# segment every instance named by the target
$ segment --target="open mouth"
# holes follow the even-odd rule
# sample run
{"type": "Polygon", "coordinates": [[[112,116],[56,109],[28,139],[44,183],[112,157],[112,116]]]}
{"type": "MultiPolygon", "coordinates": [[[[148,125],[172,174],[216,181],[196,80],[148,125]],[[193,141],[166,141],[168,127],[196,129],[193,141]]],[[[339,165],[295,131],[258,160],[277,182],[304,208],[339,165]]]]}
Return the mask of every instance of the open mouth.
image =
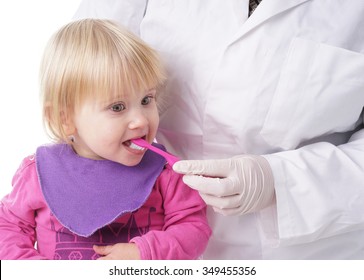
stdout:
{"type": "MultiPolygon", "coordinates": [[[[128,141],[123,142],[123,146],[124,145],[132,149],[142,151],[146,150],[146,148],[142,147],[139,146],[131,142],[131,140],[126,140],[128,141]]],[[[146,140],[145,139],[146,137],[144,136],[142,137],[139,138],[146,140]]]]}

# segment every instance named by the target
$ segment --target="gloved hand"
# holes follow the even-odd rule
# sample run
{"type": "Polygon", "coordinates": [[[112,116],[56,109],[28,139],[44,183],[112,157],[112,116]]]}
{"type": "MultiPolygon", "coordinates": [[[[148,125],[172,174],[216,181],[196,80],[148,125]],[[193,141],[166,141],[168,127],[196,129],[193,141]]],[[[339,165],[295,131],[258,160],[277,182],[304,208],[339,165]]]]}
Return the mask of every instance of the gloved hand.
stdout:
{"type": "Polygon", "coordinates": [[[212,206],[216,212],[226,215],[239,215],[260,210],[274,203],[275,199],[274,180],[271,168],[267,160],[263,156],[247,155],[243,155],[228,159],[210,160],[185,160],[177,162],[173,165],[173,169],[177,172],[183,174],[188,174],[183,177],[183,181],[192,188],[197,190],[206,204],[212,206]]]}

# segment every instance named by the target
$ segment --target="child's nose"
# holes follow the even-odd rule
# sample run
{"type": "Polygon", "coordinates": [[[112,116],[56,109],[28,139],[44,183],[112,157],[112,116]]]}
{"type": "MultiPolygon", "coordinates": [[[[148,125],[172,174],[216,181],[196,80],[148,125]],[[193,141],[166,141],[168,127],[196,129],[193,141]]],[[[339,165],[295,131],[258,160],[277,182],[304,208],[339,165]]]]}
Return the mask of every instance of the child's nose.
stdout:
{"type": "Polygon", "coordinates": [[[134,129],[147,126],[148,124],[148,118],[144,113],[139,110],[138,110],[134,112],[133,112],[130,117],[129,125],[129,129],[134,129]]]}

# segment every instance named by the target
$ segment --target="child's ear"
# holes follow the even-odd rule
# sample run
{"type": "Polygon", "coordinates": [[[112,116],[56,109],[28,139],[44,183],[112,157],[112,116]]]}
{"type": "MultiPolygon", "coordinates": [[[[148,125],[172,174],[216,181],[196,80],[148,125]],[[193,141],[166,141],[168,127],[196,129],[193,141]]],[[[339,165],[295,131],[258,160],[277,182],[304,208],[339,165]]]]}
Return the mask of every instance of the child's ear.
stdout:
{"type": "Polygon", "coordinates": [[[74,125],[73,126],[73,122],[62,123],[63,129],[64,131],[67,136],[71,136],[75,134],[76,129],[74,125]]]}
{"type": "Polygon", "coordinates": [[[62,127],[64,131],[64,132],[67,136],[71,136],[75,134],[76,128],[74,124],[73,119],[68,116],[62,110],[61,115],[62,127]]]}
{"type": "Polygon", "coordinates": [[[61,110],[59,118],[53,115],[52,108],[49,104],[45,108],[44,115],[48,122],[49,123],[58,124],[58,128],[60,123],[61,124],[63,131],[66,136],[70,136],[74,134],[76,130],[75,126],[72,119],[65,112],[65,110],[61,110]]]}

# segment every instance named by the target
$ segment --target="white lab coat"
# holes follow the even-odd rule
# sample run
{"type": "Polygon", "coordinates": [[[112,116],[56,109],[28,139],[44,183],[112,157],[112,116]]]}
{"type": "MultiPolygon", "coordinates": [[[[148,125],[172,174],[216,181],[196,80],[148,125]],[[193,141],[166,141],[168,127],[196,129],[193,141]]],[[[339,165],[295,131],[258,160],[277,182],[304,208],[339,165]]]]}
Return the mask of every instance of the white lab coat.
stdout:
{"type": "Polygon", "coordinates": [[[158,140],[184,159],[202,159],[225,158],[244,153],[265,155],[274,172],[277,205],[256,213],[242,216],[225,217],[208,210],[213,236],[204,255],[205,259],[364,259],[364,132],[363,128],[364,83],[364,0],[263,0],[252,16],[248,18],[248,0],[158,0],[100,1],[84,0],[74,18],[94,17],[115,19],[128,26],[161,53],[169,72],[169,81],[166,88],[167,95],[162,111],[158,140]]]}

